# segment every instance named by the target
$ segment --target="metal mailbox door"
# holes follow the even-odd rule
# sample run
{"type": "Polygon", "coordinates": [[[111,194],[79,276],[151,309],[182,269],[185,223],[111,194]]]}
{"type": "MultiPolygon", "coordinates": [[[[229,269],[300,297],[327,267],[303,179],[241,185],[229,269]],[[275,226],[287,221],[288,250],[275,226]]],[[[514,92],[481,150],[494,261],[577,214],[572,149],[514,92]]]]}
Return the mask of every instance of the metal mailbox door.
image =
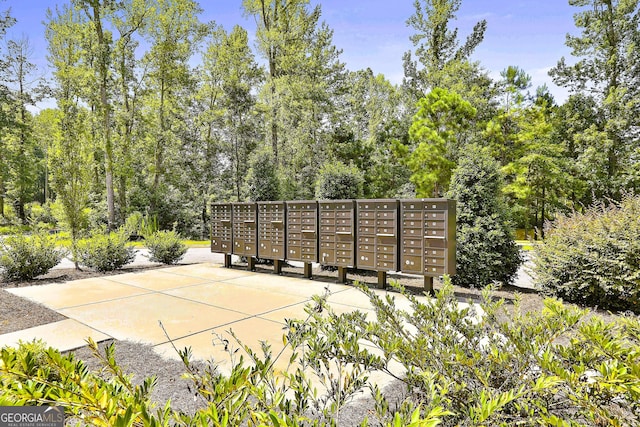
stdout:
{"type": "Polygon", "coordinates": [[[257,207],[256,203],[232,203],[232,210],[233,246],[233,254],[242,256],[253,257],[257,257],[257,207]]]}
{"type": "Polygon", "coordinates": [[[285,202],[277,202],[270,201],[266,202],[257,202],[258,218],[258,258],[284,260],[286,256],[285,247],[285,223],[286,207],[285,202]]]}
{"type": "Polygon", "coordinates": [[[399,239],[398,214],[399,201],[394,199],[375,199],[371,200],[357,200],[358,231],[357,246],[357,258],[356,263],[359,268],[381,271],[398,271],[398,243],[399,239]]]}
{"type": "Polygon", "coordinates": [[[233,241],[232,236],[232,207],[230,203],[215,203],[211,205],[211,252],[230,254],[232,251],[232,245],[233,241]]]}
{"type": "Polygon", "coordinates": [[[320,252],[319,261],[321,264],[341,267],[352,267],[356,266],[355,253],[355,204],[354,200],[326,200],[318,202],[319,207],[320,229],[319,235],[320,245],[320,252]]]}
{"type": "Polygon", "coordinates": [[[318,262],[318,205],[317,201],[287,201],[286,204],[286,216],[287,220],[286,235],[287,250],[285,259],[293,261],[301,261],[307,263],[318,262]]]}

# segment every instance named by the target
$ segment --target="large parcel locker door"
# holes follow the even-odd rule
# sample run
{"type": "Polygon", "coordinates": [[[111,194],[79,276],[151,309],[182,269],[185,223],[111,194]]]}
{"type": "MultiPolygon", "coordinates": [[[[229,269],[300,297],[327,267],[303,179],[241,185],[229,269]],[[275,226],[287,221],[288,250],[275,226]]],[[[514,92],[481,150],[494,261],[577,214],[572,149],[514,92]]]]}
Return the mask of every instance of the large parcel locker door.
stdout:
{"type": "Polygon", "coordinates": [[[317,201],[286,201],[287,233],[286,241],[287,245],[287,260],[304,262],[305,277],[311,277],[311,263],[318,262],[318,205],[317,201]]]}
{"type": "Polygon", "coordinates": [[[233,246],[233,254],[246,257],[249,265],[249,269],[253,270],[255,259],[257,255],[257,207],[256,203],[232,203],[232,210],[233,246]]]}
{"type": "Polygon", "coordinates": [[[398,271],[398,201],[394,199],[376,199],[372,200],[357,200],[357,213],[358,217],[357,228],[357,268],[381,271],[398,271]]]}
{"type": "Polygon", "coordinates": [[[269,201],[267,202],[257,202],[258,216],[258,257],[264,259],[281,260],[285,260],[285,202],[279,202],[269,201]]]}

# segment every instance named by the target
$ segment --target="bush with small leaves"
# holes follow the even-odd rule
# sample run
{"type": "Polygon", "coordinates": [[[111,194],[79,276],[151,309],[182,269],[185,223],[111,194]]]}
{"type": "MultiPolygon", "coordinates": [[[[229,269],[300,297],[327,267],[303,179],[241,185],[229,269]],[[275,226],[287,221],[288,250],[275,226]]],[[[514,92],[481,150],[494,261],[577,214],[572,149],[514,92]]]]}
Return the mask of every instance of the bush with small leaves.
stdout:
{"type": "Polygon", "coordinates": [[[78,257],[79,264],[86,266],[100,272],[105,272],[120,269],[127,264],[131,263],[135,258],[136,250],[128,244],[128,237],[126,233],[122,232],[103,233],[99,232],[93,232],[89,238],[80,240],[77,245],[78,257]]]}
{"type": "Polygon", "coordinates": [[[363,196],[364,176],[355,166],[348,166],[340,162],[332,162],[326,164],[320,169],[316,186],[316,198],[321,199],[355,199],[363,196]]]}
{"type": "Polygon", "coordinates": [[[157,231],[149,235],[145,236],[145,244],[150,253],[149,259],[153,262],[159,262],[165,264],[175,264],[183,258],[187,250],[187,246],[183,243],[179,234],[174,231],[157,231]]]}
{"type": "Polygon", "coordinates": [[[535,246],[533,271],[537,282],[543,292],[560,297],[568,301],[615,310],[630,310],[640,314],[640,196],[628,196],[619,204],[615,203],[593,207],[582,213],[576,212],[568,216],[561,216],[549,226],[545,240],[535,246]]]}
{"type": "Polygon", "coordinates": [[[0,240],[0,272],[5,279],[10,281],[19,280],[30,280],[40,275],[45,274],[52,268],[58,264],[66,254],[66,250],[57,248],[55,238],[44,233],[44,231],[30,236],[23,234],[12,235],[0,240]]]}

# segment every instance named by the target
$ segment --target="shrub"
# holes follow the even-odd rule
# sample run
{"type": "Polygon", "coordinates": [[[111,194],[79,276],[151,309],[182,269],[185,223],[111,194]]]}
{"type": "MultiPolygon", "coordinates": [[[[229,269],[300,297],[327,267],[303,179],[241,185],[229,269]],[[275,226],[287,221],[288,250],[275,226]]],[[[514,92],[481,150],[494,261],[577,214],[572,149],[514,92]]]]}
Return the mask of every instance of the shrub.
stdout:
{"type": "Polygon", "coordinates": [[[40,275],[45,274],[52,268],[58,264],[66,254],[66,250],[58,249],[54,238],[42,232],[29,236],[21,234],[12,235],[0,240],[0,268],[5,279],[10,280],[30,280],[40,275]]]}
{"type": "Polygon", "coordinates": [[[265,201],[278,200],[280,196],[280,184],[277,172],[277,166],[273,155],[267,151],[263,150],[255,153],[252,158],[251,163],[251,167],[248,174],[247,184],[250,201],[265,201]]]}
{"type": "Polygon", "coordinates": [[[316,198],[321,199],[355,199],[363,196],[364,177],[360,171],[354,166],[348,166],[340,162],[328,163],[321,168],[316,185],[316,198]]]}
{"type": "Polygon", "coordinates": [[[159,262],[165,264],[175,264],[183,258],[187,250],[187,246],[182,241],[178,233],[174,231],[155,231],[157,232],[145,236],[145,244],[150,253],[150,261],[155,262],[159,262]]]}
{"type": "MultiPolygon", "coordinates": [[[[606,324],[596,315],[587,320],[585,311],[565,306],[558,300],[547,299],[543,311],[521,314],[517,300],[512,312],[502,313],[504,301],[494,301],[489,291],[484,291],[480,305],[460,305],[448,279],[433,299],[423,302],[392,283],[411,303],[410,308],[398,309],[392,295],[382,298],[371,290],[361,286],[374,307],[375,317],[359,311],[337,314],[327,303],[327,294],[307,306],[307,320],[288,320],[284,340],[291,349],[291,369],[285,372],[276,372],[274,361],[284,353],[273,354],[267,342],[259,353],[237,342],[250,355],[248,364],[228,340],[221,342],[232,357],[230,376],[221,375],[213,364],[192,365],[189,349],[179,351],[194,392],[206,405],[192,415],[172,411],[169,403],[153,413],[149,398],[154,379],[135,385],[116,362],[113,343],[102,354],[92,340],[88,344],[106,369],[94,373],[82,362],[51,349],[45,350],[47,365],[43,366],[41,357],[23,357],[29,350],[6,348],[0,352],[0,405],[56,404],[88,425],[224,425],[339,426],[341,409],[368,388],[374,398],[373,425],[394,426],[406,425],[445,426],[551,425],[558,426],[640,425],[640,320],[636,317],[623,317],[606,324]],[[386,397],[368,378],[376,371],[392,376],[405,385],[403,390],[386,397]]],[[[365,418],[360,425],[370,425],[365,418]]]]}
{"type": "Polygon", "coordinates": [[[78,262],[83,265],[101,272],[111,271],[120,269],[125,265],[132,262],[135,258],[135,249],[131,246],[127,244],[128,237],[123,231],[115,233],[111,233],[93,232],[90,238],[80,240],[77,245],[78,257],[78,262]]]}
{"type": "Polygon", "coordinates": [[[510,283],[514,280],[517,271],[522,261],[518,248],[514,240],[513,230],[508,220],[507,210],[501,196],[502,182],[498,163],[482,148],[470,145],[453,173],[450,190],[446,196],[457,201],[457,225],[456,274],[453,278],[454,284],[481,288],[493,282],[510,283]]]}
{"type": "Polygon", "coordinates": [[[576,212],[570,215],[558,217],[556,221],[550,225],[545,240],[535,246],[533,271],[538,285],[544,292],[581,304],[596,305],[602,308],[640,312],[640,196],[625,197],[622,203],[596,206],[588,209],[583,213],[576,212]]]}

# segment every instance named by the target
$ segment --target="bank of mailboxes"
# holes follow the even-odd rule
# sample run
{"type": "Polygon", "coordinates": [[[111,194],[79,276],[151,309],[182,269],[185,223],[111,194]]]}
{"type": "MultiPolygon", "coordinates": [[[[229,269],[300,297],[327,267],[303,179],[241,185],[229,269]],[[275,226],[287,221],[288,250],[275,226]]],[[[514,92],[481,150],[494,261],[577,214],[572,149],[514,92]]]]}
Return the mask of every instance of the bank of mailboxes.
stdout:
{"type": "Polygon", "coordinates": [[[434,277],[446,274],[455,275],[455,252],[456,236],[455,201],[446,199],[416,199],[412,200],[379,199],[367,200],[300,201],[212,204],[211,251],[267,259],[297,261],[341,267],[351,267],[382,272],[397,271],[434,277]]]}

